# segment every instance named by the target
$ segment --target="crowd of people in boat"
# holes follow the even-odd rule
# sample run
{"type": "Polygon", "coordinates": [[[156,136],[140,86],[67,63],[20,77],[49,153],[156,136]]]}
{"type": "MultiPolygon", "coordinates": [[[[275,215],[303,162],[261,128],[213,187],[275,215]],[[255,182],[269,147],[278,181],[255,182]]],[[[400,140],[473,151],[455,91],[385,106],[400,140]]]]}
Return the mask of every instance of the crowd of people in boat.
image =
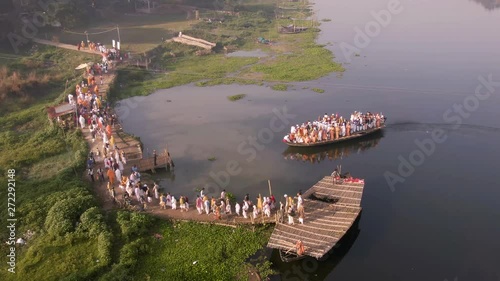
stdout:
{"type": "Polygon", "coordinates": [[[358,132],[380,127],[384,124],[386,119],[382,113],[372,113],[370,112],[364,113],[356,111],[348,119],[336,114],[329,115],[325,113],[324,116],[319,116],[317,120],[307,122],[300,125],[296,125],[291,127],[290,133],[283,138],[283,142],[290,143],[301,143],[308,144],[312,143],[336,140],[341,138],[348,137],[358,132]]]}
{"type": "Polygon", "coordinates": [[[285,151],[283,154],[285,160],[292,160],[312,163],[310,164],[320,163],[327,160],[332,161],[345,158],[353,154],[358,154],[363,152],[378,145],[380,138],[364,141],[347,146],[336,146],[330,149],[321,151],[314,153],[303,153],[292,151],[285,151]]]}

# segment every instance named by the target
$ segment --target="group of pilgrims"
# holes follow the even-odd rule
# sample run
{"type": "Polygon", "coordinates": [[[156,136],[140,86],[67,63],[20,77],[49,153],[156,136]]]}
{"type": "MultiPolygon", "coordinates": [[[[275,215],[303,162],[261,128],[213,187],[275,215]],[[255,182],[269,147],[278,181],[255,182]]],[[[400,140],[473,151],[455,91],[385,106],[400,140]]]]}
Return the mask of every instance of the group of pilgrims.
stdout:
{"type": "Polygon", "coordinates": [[[308,122],[301,125],[296,125],[291,127],[290,134],[288,134],[283,138],[283,142],[290,143],[302,143],[307,144],[319,142],[336,140],[341,138],[348,137],[358,132],[383,126],[385,119],[384,115],[381,113],[372,113],[370,112],[364,113],[356,111],[351,114],[350,119],[345,118],[336,114],[329,115],[325,113],[324,116],[319,116],[317,120],[308,122]]]}
{"type": "MultiPolygon", "coordinates": [[[[227,194],[225,189],[221,192],[220,197],[208,196],[205,192],[203,187],[196,196],[195,205],[197,211],[199,215],[214,215],[216,219],[222,219],[222,215],[233,215],[240,216],[246,219],[256,219],[263,216],[271,218],[272,212],[277,211],[282,219],[287,215],[289,224],[294,224],[294,218],[298,213],[298,222],[304,223],[304,203],[300,191],[295,198],[284,195],[285,199],[285,203],[279,201],[279,209],[277,210],[276,198],[272,194],[268,197],[259,194],[256,198],[256,203],[251,200],[249,194],[245,195],[244,199],[240,202],[232,200],[227,194]],[[235,202],[233,209],[232,201],[235,202]]],[[[159,195],[159,204],[162,209],[170,208],[174,210],[179,209],[182,211],[188,211],[190,207],[187,196],[181,196],[177,199],[169,193],[159,195]]],[[[154,193],[157,200],[158,198],[158,189],[155,182],[154,193]]]]}
{"type": "MultiPolygon", "coordinates": [[[[273,194],[268,197],[257,195],[255,204],[250,198],[248,193],[241,202],[235,201],[227,195],[225,189],[221,192],[220,197],[208,196],[203,187],[196,196],[195,207],[199,215],[212,215],[219,220],[224,216],[233,215],[247,219],[257,219],[261,217],[271,217],[272,213],[277,212],[281,222],[285,222],[285,217],[288,217],[288,224],[295,224],[294,217],[298,217],[298,222],[303,224],[305,215],[304,208],[304,202],[300,191],[295,197],[284,195],[284,203],[279,201],[279,209],[277,209],[276,199],[273,194]],[[231,202],[234,202],[234,208],[231,202]]],[[[147,184],[142,184],[140,178],[140,174],[133,166],[129,177],[125,176],[121,176],[121,180],[118,184],[120,188],[124,190],[123,197],[126,205],[131,205],[131,199],[135,197],[141,209],[146,209],[148,204],[152,202],[154,197],[159,203],[160,209],[167,209],[178,210],[186,212],[190,210],[190,206],[188,196],[182,195],[177,198],[169,192],[161,194],[159,186],[155,181],[151,189],[147,184]]],[[[112,197],[115,198],[115,192],[113,186],[114,178],[120,175],[113,175],[108,168],[108,188],[112,197]]],[[[103,181],[105,176],[100,176],[103,181]]]]}

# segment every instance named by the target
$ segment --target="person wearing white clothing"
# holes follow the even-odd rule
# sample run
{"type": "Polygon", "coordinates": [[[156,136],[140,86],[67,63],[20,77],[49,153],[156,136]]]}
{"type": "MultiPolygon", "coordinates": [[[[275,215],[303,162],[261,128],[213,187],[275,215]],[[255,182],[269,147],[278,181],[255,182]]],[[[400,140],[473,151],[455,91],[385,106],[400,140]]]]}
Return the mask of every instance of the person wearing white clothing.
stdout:
{"type": "Polygon", "coordinates": [[[122,175],[120,170],[118,169],[116,169],[115,172],[116,179],[119,183],[120,182],[122,177],[121,177],[122,175]]]}
{"type": "Polygon", "coordinates": [[[226,213],[230,215],[231,213],[232,215],[231,205],[229,199],[226,199],[226,213]]]}
{"type": "Polygon", "coordinates": [[[293,225],[294,225],[294,220],[292,215],[293,211],[292,206],[289,206],[287,211],[288,215],[288,224],[293,225]]]}
{"type": "Polygon", "coordinates": [[[303,200],[301,192],[300,191],[297,195],[297,209],[300,209],[301,208],[303,204],[303,200]]]}
{"type": "Polygon", "coordinates": [[[85,121],[86,121],[84,117],[82,116],[84,115],[80,115],[79,119],[79,123],[80,123],[82,129],[86,128],[85,127],[85,121]]]}
{"type": "Polygon", "coordinates": [[[272,216],[271,215],[271,211],[269,203],[268,205],[267,203],[264,207],[264,215],[268,217],[272,216]]]}
{"type": "Polygon", "coordinates": [[[237,216],[240,216],[241,207],[239,203],[237,202],[235,206],[235,212],[237,216]]]}
{"type": "Polygon", "coordinates": [[[244,218],[248,218],[247,213],[247,212],[249,208],[248,202],[246,201],[245,200],[242,210],[243,216],[244,218]]]}
{"type": "Polygon", "coordinates": [[[220,205],[220,212],[221,214],[225,214],[226,209],[225,204],[223,200],[221,200],[220,205]]]}
{"type": "Polygon", "coordinates": [[[154,195],[156,199],[159,199],[159,187],[157,183],[155,182],[154,181],[153,192],[154,190],[154,195]]]}
{"type": "Polygon", "coordinates": [[[177,201],[173,195],[171,199],[172,208],[173,210],[177,209],[177,201]]]}

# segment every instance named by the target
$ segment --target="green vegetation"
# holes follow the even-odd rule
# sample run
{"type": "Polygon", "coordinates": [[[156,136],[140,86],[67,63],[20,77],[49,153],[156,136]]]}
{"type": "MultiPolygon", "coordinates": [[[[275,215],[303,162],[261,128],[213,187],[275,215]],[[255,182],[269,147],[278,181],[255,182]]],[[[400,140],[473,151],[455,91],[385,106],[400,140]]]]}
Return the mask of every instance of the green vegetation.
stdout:
{"type": "MultiPolygon", "coordinates": [[[[88,185],[81,180],[88,150],[80,131],[67,131],[51,126],[47,118],[45,107],[62,101],[66,95],[64,91],[66,79],[70,88],[79,80],[74,70],[75,64],[95,59],[97,57],[48,47],[40,47],[9,61],[1,75],[9,78],[2,81],[2,99],[0,106],[0,166],[2,170],[16,169],[16,201],[18,221],[22,221],[16,230],[19,236],[33,236],[28,239],[28,246],[18,247],[16,276],[4,270],[0,275],[1,280],[45,280],[70,278],[91,279],[109,264],[110,259],[109,248],[111,238],[88,185]]],[[[7,200],[0,203],[0,213],[3,220],[7,217],[7,200]]],[[[3,232],[0,238],[6,242],[8,233],[3,232]]],[[[0,250],[7,253],[7,245],[2,243],[0,250]]],[[[6,182],[6,175],[1,173],[0,180],[6,182]]]]}
{"type": "Polygon", "coordinates": [[[262,64],[255,65],[250,69],[255,72],[262,72],[264,80],[271,81],[301,81],[314,80],[324,76],[332,72],[342,72],[344,69],[341,64],[333,62],[333,54],[322,46],[318,45],[314,43],[317,33],[315,30],[309,30],[299,34],[293,34],[296,44],[292,49],[292,53],[279,55],[276,59],[268,61],[262,64]]]}
{"type": "Polygon", "coordinates": [[[218,280],[222,281],[229,280],[247,280],[247,275],[244,265],[245,260],[247,259],[265,244],[270,234],[269,228],[257,228],[254,233],[249,229],[241,227],[235,228],[212,225],[201,225],[190,222],[181,222],[175,223],[163,222],[158,225],[156,232],[163,235],[163,239],[157,240],[150,238],[149,248],[150,252],[141,258],[141,265],[135,274],[135,280],[218,280]]]}
{"type": "MultiPolygon", "coordinates": [[[[108,266],[111,260],[111,251],[112,235],[104,221],[104,217],[98,208],[93,196],[76,180],[68,180],[72,177],[69,173],[65,178],[71,184],[65,184],[65,190],[48,194],[23,204],[20,212],[23,218],[22,229],[35,231],[35,238],[27,244],[26,249],[22,248],[17,270],[18,280],[73,280],[92,279],[108,266]]],[[[56,183],[53,178],[50,182],[44,182],[44,187],[51,186],[55,189],[56,183]]]]}
{"type": "Polygon", "coordinates": [[[227,96],[228,100],[232,101],[236,101],[242,99],[247,95],[245,94],[239,94],[235,95],[229,96],[228,97],[227,96]]]}
{"type": "Polygon", "coordinates": [[[256,62],[257,58],[242,58],[234,57],[228,58],[223,55],[214,55],[201,57],[195,60],[186,57],[180,58],[170,64],[167,69],[172,70],[167,73],[153,74],[147,70],[143,70],[132,67],[123,68],[118,70],[118,78],[111,92],[113,99],[122,99],[128,97],[149,94],[158,89],[163,89],[207,79],[222,79],[227,75],[236,71],[245,66],[256,62]]]}
{"type": "Polygon", "coordinates": [[[60,103],[66,98],[65,91],[65,86],[73,88],[80,76],[81,72],[73,69],[81,63],[97,60],[99,56],[42,46],[38,46],[26,51],[23,55],[11,57],[0,70],[0,116],[8,113],[15,112],[20,115],[25,114],[32,114],[22,110],[33,105],[46,105],[55,101],[60,103]]]}
{"type": "Polygon", "coordinates": [[[287,91],[288,89],[288,85],[286,84],[274,84],[276,85],[272,85],[271,88],[276,91],[287,91]]]}
{"type": "Polygon", "coordinates": [[[264,82],[261,82],[249,79],[245,79],[229,77],[225,77],[227,78],[219,78],[206,81],[204,81],[196,82],[195,85],[201,87],[211,86],[220,85],[228,85],[232,84],[247,85],[257,85],[262,86],[264,82]]]}
{"type": "Polygon", "coordinates": [[[210,157],[209,156],[208,161],[214,161],[218,158],[214,157],[210,157]]]}
{"type": "MultiPolygon", "coordinates": [[[[138,95],[146,95],[158,89],[172,87],[195,82],[196,86],[209,86],[235,83],[244,85],[253,84],[263,85],[263,81],[284,82],[313,80],[324,76],[336,71],[344,71],[343,66],[333,61],[333,54],[322,46],[315,43],[319,29],[312,26],[305,32],[294,34],[280,34],[276,29],[276,24],[287,25],[293,23],[288,19],[275,20],[274,15],[275,1],[265,0],[258,4],[251,2],[238,5],[239,16],[223,15],[218,15],[225,18],[223,23],[216,21],[210,22],[202,21],[194,22],[187,28],[182,29],[183,34],[203,39],[218,44],[214,48],[212,54],[206,54],[206,50],[173,42],[166,42],[147,52],[146,56],[154,58],[148,66],[161,72],[155,74],[151,72],[134,67],[130,67],[119,70],[120,76],[117,82],[120,88],[115,87],[113,94],[117,99],[138,95]],[[242,49],[249,50],[259,48],[271,55],[265,59],[242,57],[227,57],[223,54],[223,47],[230,49],[242,49]],[[279,44],[273,45],[259,44],[255,38],[263,37],[279,44]]],[[[289,18],[300,17],[302,8],[307,16],[311,11],[300,6],[300,9],[287,11],[289,18]]],[[[217,16],[217,12],[201,10],[201,18],[212,18],[217,16]]],[[[299,7],[297,3],[285,3],[291,7],[299,7]]],[[[301,24],[311,25],[311,21],[305,21],[301,24]]],[[[141,60],[142,54],[133,58],[141,60]]]]}
{"type": "Polygon", "coordinates": [[[311,90],[318,93],[324,93],[325,91],[325,90],[318,88],[312,88],[311,90]]]}
{"type": "MultiPolygon", "coordinates": [[[[74,59],[63,50],[51,48],[41,48],[32,55],[15,59],[7,66],[10,71],[18,71],[20,76],[30,72],[29,62],[41,57],[49,57],[58,62],[44,68],[37,75],[47,75],[54,91],[46,93],[44,97],[34,96],[34,90],[28,87],[23,90],[25,95],[36,97],[23,102],[23,108],[14,110],[6,103],[0,103],[0,108],[5,114],[0,117],[0,166],[3,170],[16,169],[16,198],[18,225],[16,232],[27,240],[27,245],[19,246],[16,253],[17,263],[15,275],[4,270],[0,275],[0,280],[85,280],[118,281],[143,279],[146,271],[152,270],[151,276],[162,274],[160,264],[167,267],[167,273],[177,277],[203,273],[205,280],[225,280],[246,279],[244,262],[263,245],[269,236],[269,229],[259,229],[255,232],[243,228],[235,230],[231,228],[194,224],[174,224],[160,221],[146,214],[122,211],[102,213],[92,192],[93,188],[84,179],[85,160],[89,149],[80,131],[67,131],[51,125],[47,119],[45,107],[62,101],[67,94],[54,87],[68,78],[71,89],[79,77],[74,72],[74,59]],[[201,266],[193,272],[192,265],[191,257],[198,259],[201,266]],[[214,267],[205,273],[208,264],[214,261],[221,264],[221,268],[214,267]],[[159,232],[165,239],[157,240],[152,236],[159,232]],[[174,252],[177,258],[171,258],[174,252]],[[175,240],[179,242],[172,247],[175,240]]],[[[7,217],[7,201],[2,201],[0,214],[4,221],[7,217]]],[[[13,103],[21,99],[20,95],[10,95],[5,98],[13,103]]],[[[8,245],[1,243],[0,250],[8,254],[8,245]]],[[[1,239],[6,242],[8,233],[3,232],[1,239]]],[[[1,173],[0,180],[7,182],[6,175],[1,173]]],[[[267,272],[266,267],[262,267],[263,273],[267,272]]]]}

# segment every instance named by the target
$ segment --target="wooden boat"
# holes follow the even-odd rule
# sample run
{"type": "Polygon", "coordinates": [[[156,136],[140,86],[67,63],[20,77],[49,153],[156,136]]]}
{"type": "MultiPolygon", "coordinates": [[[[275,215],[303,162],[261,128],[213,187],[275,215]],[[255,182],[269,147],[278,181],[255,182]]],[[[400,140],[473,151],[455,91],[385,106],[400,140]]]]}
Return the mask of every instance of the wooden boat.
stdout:
{"type": "Polygon", "coordinates": [[[291,262],[295,261],[300,260],[306,257],[305,255],[297,255],[293,248],[291,249],[286,251],[281,249],[279,250],[280,258],[283,262],[291,262]]]}
{"type": "Polygon", "coordinates": [[[333,140],[321,141],[305,144],[307,143],[303,143],[283,142],[289,146],[294,147],[312,147],[328,145],[330,144],[337,143],[349,140],[351,140],[367,136],[379,131],[386,127],[383,125],[379,127],[357,132],[348,136],[333,140]]]}
{"type": "Polygon", "coordinates": [[[307,256],[315,258],[318,260],[326,259],[330,250],[341,246],[336,246],[353,226],[359,217],[362,209],[361,203],[364,187],[364,180],[351,177],[348,172],[342,176],[338,176],[341,172],[340,165],[330,176],[326,176],[305,192],[302,194],[305,213],[306,222],[289,224],[284,222],[277,222],[266,247],[278,250],[280,258],[283,262],[289,262],[299,260],[307,256]]]}
{"type": "Polygon", "coordinates": [[[318,162],[328,160],[332,161],[343,157],[347,157],[352,154],[355,154],[359,151],[365,151],[376,147],[384,136],[383,130],[379,130],[379,131],[368,135],[361,140],[356,140],[346,141],[330,145],[307,147],[308,148],[287,146],[285,150],[282,153],[285,160],[303,160],[308,161],[312,158],[316,158],[318,162]]]}
{"type": "MultiPolygon", "coordinates": [[[[359,224],[362,211],[360,213],[351,227],[341,239],[336,243],[334,247],[328,251],[328,254],[317,260],[324,261],[333,254],[338,257],[339,256],[342,258],[349,250],[353,245],[360,233],[359,224]]],[[[304,259],[307,255],[303,255],[299,256],[295,251],[294,252],[295,248],[291,248],[291,249],[287,251],[282,249],[278,250],[281,261],[285,263],[292,262],[304,259]]]]}

